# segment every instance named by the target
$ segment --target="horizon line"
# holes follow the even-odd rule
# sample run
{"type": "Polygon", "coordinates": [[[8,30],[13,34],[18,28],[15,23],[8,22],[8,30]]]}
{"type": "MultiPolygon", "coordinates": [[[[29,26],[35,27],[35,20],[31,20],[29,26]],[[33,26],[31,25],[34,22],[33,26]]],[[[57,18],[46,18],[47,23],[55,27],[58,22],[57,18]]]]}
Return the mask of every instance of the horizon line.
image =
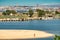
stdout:
{"type": "Polygon", "coordinates": [[[46,5],[60,5],[60,3],[55,3],[51,4],[53,3],[49,4],[51,3],[45,3],[47,4],[42,4],[30,5],[0,5],[3,6],[36,6],[39,5],[37,6],[43,5],[41,6],[46,5]]]}

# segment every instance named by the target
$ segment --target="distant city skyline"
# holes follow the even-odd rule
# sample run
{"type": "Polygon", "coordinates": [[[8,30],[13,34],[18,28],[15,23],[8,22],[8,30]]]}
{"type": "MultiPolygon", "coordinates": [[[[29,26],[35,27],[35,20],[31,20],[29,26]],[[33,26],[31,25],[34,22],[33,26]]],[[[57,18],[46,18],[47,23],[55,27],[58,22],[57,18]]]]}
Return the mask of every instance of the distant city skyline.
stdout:
{"type": "Polygon", "coordinates": [[[24,6],[24,5],[27,6],[36,6],[37,4],[42,5],[57,5],[58,4],[59,5],[60,4],[60,0],[0,0],[0,6],[13,6],[17,5],[21,6],[19,5],[24,6]]]}

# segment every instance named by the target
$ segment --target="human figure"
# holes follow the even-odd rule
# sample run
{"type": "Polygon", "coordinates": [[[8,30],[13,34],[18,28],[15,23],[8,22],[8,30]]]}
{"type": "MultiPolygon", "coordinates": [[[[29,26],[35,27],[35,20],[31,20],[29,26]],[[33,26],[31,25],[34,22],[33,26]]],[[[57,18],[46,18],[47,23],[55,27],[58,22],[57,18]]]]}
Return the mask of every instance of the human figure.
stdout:
{"type": "Polygon", "coordinates": [[[34,36],[35,38],[35,34],[34,32],[34,36]]]}

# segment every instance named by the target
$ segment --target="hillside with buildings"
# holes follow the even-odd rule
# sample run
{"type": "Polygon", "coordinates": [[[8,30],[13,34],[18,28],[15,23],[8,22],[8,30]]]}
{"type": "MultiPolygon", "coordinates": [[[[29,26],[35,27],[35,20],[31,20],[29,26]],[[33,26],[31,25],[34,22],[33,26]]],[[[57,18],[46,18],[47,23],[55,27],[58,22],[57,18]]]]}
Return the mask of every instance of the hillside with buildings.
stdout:
{"type": "Polygon", "coordinates": [[[0,6],[0,20],[7,20],[11,19],[11,20],[15,19],[18,20],[22,19],[26,20],[31,19],[38,19],[46,20],[50,19],[48,20],[53,19],[60,19],[60,6],[58,5],[59,6],[54,5],[56,6],[52,5],[37,5],[35,6],[0,6]],[[3,15],[3,12],[6,12],[6,10],[10,10],[11,12],[11,10],[16,12],[16,14],[12,14],[15,12],[8,14],[10,15],[3,15]],[[30,9],[30,13],[29,11],[30,9]],[[36,12],[36,10],[37,10],[37,11],[36,12]],[[31,15],[33,16],[30,16],[31,15]]]}

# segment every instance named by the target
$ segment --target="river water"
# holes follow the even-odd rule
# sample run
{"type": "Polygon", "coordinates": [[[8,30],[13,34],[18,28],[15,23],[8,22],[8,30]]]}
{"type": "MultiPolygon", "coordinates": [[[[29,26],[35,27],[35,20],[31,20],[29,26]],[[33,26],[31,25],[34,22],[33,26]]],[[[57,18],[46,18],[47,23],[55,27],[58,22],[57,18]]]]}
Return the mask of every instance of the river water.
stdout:
{"type": "MultiPolygon", "coordinates": [[[[59,19],[57,20],[36,20],[24,21],[12,21],[0,22],[0,30],[3,29],[9,29],[12,30],[10,29],[19,30],[37,30],[46,31],[46,32],[58,35],[60,35],[60,20],[59,19]]],[[[53,37],[49,37],[51,38],[37,38],[34,40],[53,40],[53,37]]],[[[33,40],[32,38],[31,40],[33,40]]],[[[27,39],[26,38],[26,40],[27,40],[27,39]]]]}

